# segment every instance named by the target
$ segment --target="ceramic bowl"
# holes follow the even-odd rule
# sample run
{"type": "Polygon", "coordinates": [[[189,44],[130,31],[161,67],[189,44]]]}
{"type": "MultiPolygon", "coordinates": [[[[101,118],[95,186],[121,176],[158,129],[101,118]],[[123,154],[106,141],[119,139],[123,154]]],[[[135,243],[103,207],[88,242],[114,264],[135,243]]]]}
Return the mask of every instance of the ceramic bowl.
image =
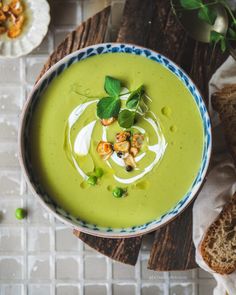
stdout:
{"type": "Polygon", "coordinates": [[[175,217],[188,206],[200,188],[206,174],[211,154],[212,141],[211,126],[209,116],[203,100],[199,92],[194,84],[188,76],[173,62],[164,56],[152,50],[129,44],[106,43],[104,44],[99,44],[88,47],[75,52],[65,57],[47,71],[35,86],[24,107],[20,125],[19,143],[20,153],[20,161],[28,184],[34,194],[47,209],[63,222],[83,232],[98,236],[123,237],[139,235],[153,230],[163,225],[175,217]],[[31,117],[33,116],[35,106],[42,93],[56,76],[57,76],[73,64],[95,55],[122,52],[135,55],[141,55],[158,63],[167,69],[180,80],[183,85],[188,89],[199,110],[204,128],[204,145],[202,159],[197,175],[189,190],[175,206],[175,207],[156,219],[144,224],[127,228],[108,228],[100,227],[95,224],[89,224],[71,215],[60,207],[46,194],[41,186],[34,177],[34,172],[30,162],[28,149],[29,145],[29,129],[31,117]]]}
{"type": "Polygon", "coordinates": [[[25,8],[25,13],[27,17],[27,21],[23,28],[22,33],[16,38],[12,39],[8,38],[5,34],[0,37],[0,57],[13,58],[19,57],[25,55],[29,53],[37,47],[38,47],[47,33],[50,20],[50,16],[49,12],[50,10],[48,2],[45,0],[24,0],[25,8]]]}

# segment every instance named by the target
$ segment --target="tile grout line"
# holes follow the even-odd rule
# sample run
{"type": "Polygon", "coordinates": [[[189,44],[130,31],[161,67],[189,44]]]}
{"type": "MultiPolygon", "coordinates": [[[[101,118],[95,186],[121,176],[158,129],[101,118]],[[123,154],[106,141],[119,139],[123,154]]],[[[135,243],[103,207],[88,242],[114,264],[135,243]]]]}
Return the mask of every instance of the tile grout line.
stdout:
{"type": "Polygon", "coordinates": [[[107,293],[108,295],[112,295],[112,285],[113,269],[113,264],[111,259],[107,257],[106,258],[107,274],[107,279],[108,283],[107,288],[107,293]]]}
{"type": "Polygon", "coordinates": [[[84,295],[85,294],[84,287],[84,270],[85,260],[84,258],[85,254],[83,242],[80,239],[79,241],[79,260],[80,264],[79,267],[79,271],[80,287],[81,295],[84,295]]]}
{"type": "Polygon", "coordinates": [[[198,284],[199,280],[199,274],[198,269],[194,269],[193,272],[193,277],[194,281],[193,288],[193,293],[194,295],[198,295],[199,293],[199,288],[198,290],[199,282],[198,284]]]}
{"type": "Polygon", "coordinates": [[[164,277],[166,277],[166,286],[167,284],[166,289],[166,294],[164,295],[170,295],[170,273],[169,272],[165,272],[164,277]]]}
{"type": "MultiPolygon", "coordinates": [[[[135,266],[135,270],[136,284],[136,295],[141,295],[141,260],[142,262],[141,258],[141,254],[140,252],[135,266]]],[[[142,251],[141,248],[140,251],[142,251]]]]}

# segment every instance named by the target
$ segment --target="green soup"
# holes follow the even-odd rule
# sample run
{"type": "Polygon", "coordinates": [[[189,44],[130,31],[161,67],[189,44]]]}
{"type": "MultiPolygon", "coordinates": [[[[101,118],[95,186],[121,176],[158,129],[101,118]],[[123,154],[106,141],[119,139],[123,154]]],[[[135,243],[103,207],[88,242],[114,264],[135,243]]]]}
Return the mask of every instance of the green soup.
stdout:
{"type": "Polygon", "coordinates": [[[159,217],[173,207],[189,190],[197,174],[201,161],[203,149],[203,127],[198,109],[190,93],[176,76],[159,64],[144,57],[122,53],[113,53],[94,56],[72,65],[51,82],[37,104],[31,124],[31,156],[34,169],[39,181],[51,197],[64,209],[84,221],[106,227],[119,228],[143,224],[159,217]],[[145,144],[140,154],[136,170],[128,172],[113,159],[104,162],[96,151],[97,144],[106,137],[107,141],[114,141],[115,134],[123,129],[115,122],[107,127],[103,127],[96,115],[96,105],[97,99],[107,96],[104,90],[104,79],[106,75],[117,78],[130,90],[138,88],[142,83],[149,98],[149,112],[144,116],[140,116],[133,129],[136,131],[145,130],[145,144]],[[88,176],[96,167],[103,168],[104,174],[93,187],[87,183],[83,175],[88,176]],[[112,190],[117,186],[127,190],[127,196],[120,198],[115,198],[112,194],[112,190]],[[76,155],[76,141],[80,146],[80,150],[87,147],[87,153],[76,155]]]}

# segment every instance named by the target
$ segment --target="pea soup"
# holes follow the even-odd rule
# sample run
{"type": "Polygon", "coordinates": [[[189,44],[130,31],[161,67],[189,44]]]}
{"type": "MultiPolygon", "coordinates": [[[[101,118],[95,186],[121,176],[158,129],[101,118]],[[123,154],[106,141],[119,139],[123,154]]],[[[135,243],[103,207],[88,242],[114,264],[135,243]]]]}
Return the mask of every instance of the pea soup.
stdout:
{"type": "Polygon", "coordinates": [[[109,53],[90,57],[72,65],[52,81],[37,103],[31,124],[30,136],[31,140],[30,152],[35,173],[46,192],[64,209],[80,220],[106,227],[119,228],[140,225],[158,218],[176,205],[189,190],[199,170],[203,151],[203,127],[199,111],[190,93],[176,76],[161,65],[144,57],[123,53],[109,53]]]}

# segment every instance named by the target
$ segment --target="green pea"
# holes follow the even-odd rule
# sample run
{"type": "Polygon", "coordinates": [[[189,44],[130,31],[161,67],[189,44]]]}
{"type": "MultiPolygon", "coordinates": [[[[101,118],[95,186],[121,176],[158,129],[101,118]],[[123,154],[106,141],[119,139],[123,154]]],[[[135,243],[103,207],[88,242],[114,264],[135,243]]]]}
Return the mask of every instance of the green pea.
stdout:
{"type": "Polygon", "coordinates": [[[121,198],[125,193],[125,190],[119,187],[116,187],[112,192],[113,196],[117,198],[121,198]]]}
{"type": "Polygon", "coordinates": [[[97,177],[96,176],[92,176],[92,175],[88,177],[87,182],[89,184],[93,186],[96,185],[97,181],[97,177]]]}
{"type": "Polygon", "coordinates": [[[17,208],[15,212],[15,217],[20,220],[24,219],[26,215],[26,211],[22,208],[17,208]]]}
{"type": "Polygon", "coordinates": [[[103,176],[104,172],[102,168],[96,167],[98,168],[95,168],[94,172],[95,176],[99,178],[103,176]]]}

